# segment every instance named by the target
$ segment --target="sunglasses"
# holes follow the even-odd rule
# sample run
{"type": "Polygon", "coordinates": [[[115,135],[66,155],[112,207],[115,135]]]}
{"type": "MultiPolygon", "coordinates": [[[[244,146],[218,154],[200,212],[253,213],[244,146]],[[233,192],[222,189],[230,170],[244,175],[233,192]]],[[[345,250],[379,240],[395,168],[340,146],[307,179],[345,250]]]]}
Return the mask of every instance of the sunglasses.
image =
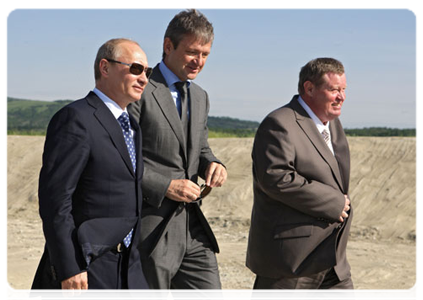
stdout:
{"type": "Polygon", "coordinates": [[[210,193],[212,189],[211,187],[204,184],[203,183],[200,187],[200,196],[195,200],[191,202],[198,202],[202,200],[210,193]]]}
{"type": "Polygon", "coordinates": [[[147,78],[149,78],[151,75],[153,70],[151,67],[147,68],[142,65],[138,63],[134,63],[130,64],[114,60],[106,58],[106,60],[112,63],[117,63],[131,67],[129,69],[130,73],[134,75],[141,75],[144,70],[147,78]]]}

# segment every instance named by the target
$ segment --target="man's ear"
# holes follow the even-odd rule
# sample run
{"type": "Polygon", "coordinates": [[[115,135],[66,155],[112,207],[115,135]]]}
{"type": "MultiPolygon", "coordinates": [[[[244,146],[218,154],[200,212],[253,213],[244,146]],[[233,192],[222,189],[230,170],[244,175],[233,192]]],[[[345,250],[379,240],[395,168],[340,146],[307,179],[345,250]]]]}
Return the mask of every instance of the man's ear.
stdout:
{"type": "Polygon", "coordinates": [[[308,81],[306,81],[303,86],[304,88],[305,93],[310,97],[312,97],[315,87],[315,86],[312,82],[308,81]]]}
{"type": "Polygon", "coordinates": [[[163,50],[166,55],[169,55],[171,51],[175,50],[174,49],[174,46],[172,42],[169,37],[167,37],[164,39],[163,50]]]}
{"type": "Polygon", "coordinates": [[[102,59],[99,63],[99,68],[100,72],[102,75],[102,77],[107,77],[109,74],[109,69],[110,65],[108,61],[106,59],[102,59]]]}

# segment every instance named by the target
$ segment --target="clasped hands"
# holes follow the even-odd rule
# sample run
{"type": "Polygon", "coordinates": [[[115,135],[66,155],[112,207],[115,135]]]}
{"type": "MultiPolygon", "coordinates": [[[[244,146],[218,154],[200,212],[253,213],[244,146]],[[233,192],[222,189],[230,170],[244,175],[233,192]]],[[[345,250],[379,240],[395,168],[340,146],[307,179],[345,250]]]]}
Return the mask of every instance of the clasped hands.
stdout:
{"type": "MultiPolygon", "coordinates": [[[[189,203],[193,201],[197,200],[200,195],[201,191],[199,186],[195,183],[187,179],[176,179],[172,180],[167,191],[166,196],[168,198],[175,201],[189,203]]],[[[215,162],[211,162],[208,167],[205,174],[205,184],[210,187],[221,187],[227,179],[227,173],[226,168],[222,165],[215,162]]]]}
{"type": "Polygon", "coordinates": [[[340,218],[339,216],[339,220],[341,223],[345,221],[345,219],[349,216],[347,212],[350,210],[350,200],[348,196],[349,195],[344,195],[345,199],[345,203],[344,208],[342,212],[340,218]]]}

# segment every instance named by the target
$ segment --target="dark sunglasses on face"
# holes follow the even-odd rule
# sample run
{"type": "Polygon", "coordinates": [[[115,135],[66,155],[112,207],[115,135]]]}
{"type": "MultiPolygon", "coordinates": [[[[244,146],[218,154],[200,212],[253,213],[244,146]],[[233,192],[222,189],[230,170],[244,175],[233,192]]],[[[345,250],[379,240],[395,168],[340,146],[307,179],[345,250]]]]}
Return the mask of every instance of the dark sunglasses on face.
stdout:
{"type": "Polygon", "coordinates": [[[149,67],[150,68],[147,68],[140,64],[135,62],[131,64],[126,63],[118,61],[111,59],[106,58],[106,60],[112,63],[117,63],[131,67],[129,69],[130,73],[134,75],[138,75],[142,74],[143,71],[145,71],[146,77],[149,78],[152,73],[153,69],[149,67]]]}
{"type": "Polygon", "coordinates": [[[212,189],[211,187],[204,184],[203,183],[200,187],[200,196],[195,200],[191,202],[196,202],[200,201],[206,197],[211,191],[212,189]]]}

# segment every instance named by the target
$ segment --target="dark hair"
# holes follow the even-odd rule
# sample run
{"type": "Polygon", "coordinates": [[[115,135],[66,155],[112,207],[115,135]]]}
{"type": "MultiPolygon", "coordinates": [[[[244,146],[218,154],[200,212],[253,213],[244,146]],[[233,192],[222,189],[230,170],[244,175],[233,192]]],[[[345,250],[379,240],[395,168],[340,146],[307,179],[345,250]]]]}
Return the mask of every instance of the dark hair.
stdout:
{"type": "Polygon", "coordinates": [[[345,74],[344,67],[341,62],[335,59],[331,58],[317,58],[312,60],[302,67],[299,76],[298,91],[300,95],[305,94],[304,86],[304,82],[309,81],[318,87],[323,84],[323,76],[328,73],[332,73],[340,75],[345,74]]]}
{"type": "MultiPolygon", "coordinates": [[[[201,43],[206,44],[213,41],[214,37],[213,26],[202,13],[194,9],[183,11],[174,16],[174,17],[170,22],[165,33],[164,38],[169,38],[171,41],[175,49],[176,49],[182,39],[187,35],[194,35],[201,43]]],[[[163,50],[163,58],[165,57],[165,53],[163,50]]]]}

